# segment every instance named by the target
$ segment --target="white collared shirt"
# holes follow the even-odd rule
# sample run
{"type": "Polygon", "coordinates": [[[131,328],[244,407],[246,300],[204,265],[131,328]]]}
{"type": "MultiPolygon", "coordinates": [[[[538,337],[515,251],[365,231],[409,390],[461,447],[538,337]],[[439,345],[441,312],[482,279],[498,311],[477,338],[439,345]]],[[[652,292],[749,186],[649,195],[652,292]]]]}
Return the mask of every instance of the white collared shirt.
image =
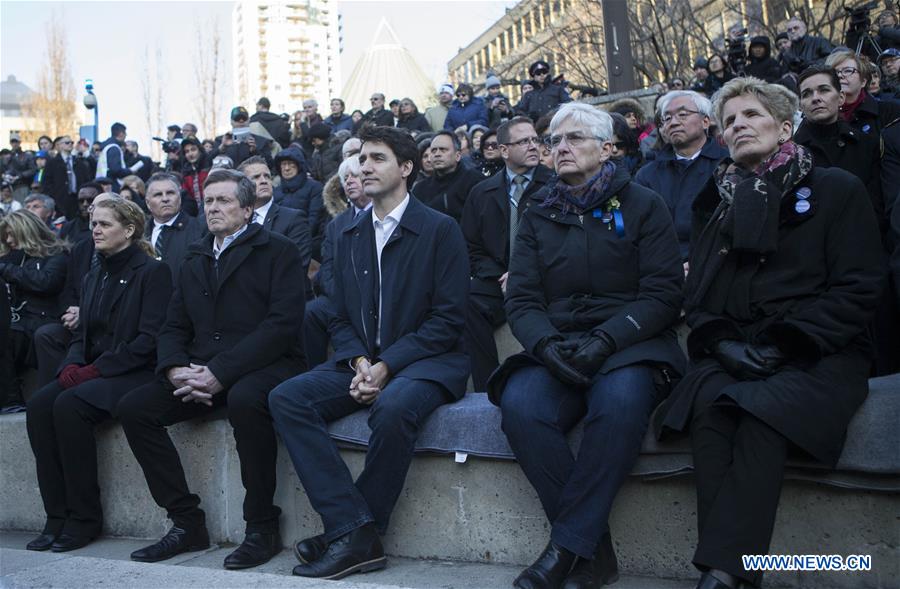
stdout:
{"type": "Polygon", "coordinates": [[[248,226],[245,224],[234,233],[224,238],[221,247],[218,247],[218,239],[214,235],[212,248],[213,254],[216,260],[218,260],[223,251],[242,234],[247,230],[248,226]]]}
{"type": "Polygon", "coordinates": [[[178,217],[178,213],[168,221],[164,223],[159,223],[154,220],[154,226],[152,230],[151,239],[151,245],[155,248],[159,236],[162,232],[162,227],[165,226],[171,227],[175,222],[178,217]]]}
{"type": "Polygon", "coordinates": [[[676,151],[676,159],[679,160],[687,160],[692,161],[698,158],[702,150],[702,147],[696,151],[693,155],[689,156],[685,156],[679,155],[676,151]]]}
{"type": "Polygon", "coordinates": [[[264,205],[254,210],[255,215],[254,222],[260,225],[264,225],[268,213],[271,208],[274,199],[269,199],[269,201],[264,205]]]}
{"type": "Polygon", "coordinates": [[[380,342],[382,310],[382,268],[381,261],[383,249],[400,222],[404,213],[408,206],[410,199],[409,193],[407,193],[404,199],[396,208],[386,215],[383,221],[379,219],[373,210],[372,216],[377,254],[377,259],[379,275],[379,296],[378,325],[376,335],[376,346],[380,347],[380,342]]]}

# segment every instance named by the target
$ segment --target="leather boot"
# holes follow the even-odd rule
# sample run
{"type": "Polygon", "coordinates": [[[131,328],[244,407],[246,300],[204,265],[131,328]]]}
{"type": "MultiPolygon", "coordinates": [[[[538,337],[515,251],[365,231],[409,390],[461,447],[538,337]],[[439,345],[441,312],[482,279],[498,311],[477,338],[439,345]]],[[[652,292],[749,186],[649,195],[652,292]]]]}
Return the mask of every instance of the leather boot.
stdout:
{"type": "Polygon", "coordinates": [[[572,570],[577,558],[575,554],[562,547],[558,546],[551,541],[533,564],[522,572],[516,579],[513,584],[517,589],[558,589],[572,570]]]}

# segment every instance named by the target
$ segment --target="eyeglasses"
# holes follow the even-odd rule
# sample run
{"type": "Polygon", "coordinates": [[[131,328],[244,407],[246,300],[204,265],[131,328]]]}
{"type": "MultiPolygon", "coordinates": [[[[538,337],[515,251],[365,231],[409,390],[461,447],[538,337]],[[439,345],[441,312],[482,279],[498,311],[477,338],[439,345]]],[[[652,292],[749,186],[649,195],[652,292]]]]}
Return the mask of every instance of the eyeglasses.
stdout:
{"type": "Polygon", "coordinates": [[[553,135],[545,140],[545,145],[552,149],[557,149],[564,139],[570,147],[579,147],[586,141],[593,139],[594,140],[602,140],[602,138],[594,136],[586,136],[576,132],[571,132],[560,135],[553,135]]]}
{"type": "Polygon", "coordinates": [[[73,144],[73,141],[71,140],[63,140],[65,141],[61,141],[61,143],[66,144],[73,144]]]}
{"type": "Polygon", "coordinates": [[[492,142],[490,143],[484,143],[483,146],[483,150],[488,151],[492,151],[498,149],[499,145],[498,143],[492,142]]]}
{"type": "Polygon", "coordinates": [[[685,121],[692,115],[697,114],[702,114],[698,111],[686,110],[681,110],[673,114],[669,113],[664,114],[661,118],[662,123],[666,125],[670,124],[676,117],[678,121],[683,123],[685,121]]]}
{"type": "Polygon", "coordinates": [[[836,74],[840,77],[848,77],[860,71],[856,68],[852,67],[840,68],[842,69],[835,70],[836,74]]]}
{"type": "Polygon", "coordinates": [[[787,31],[797,31],[801,30],[802,27],[799,25],[795,25],[793,26],[789,26],[787,27],[787,31]]]}
{"type": "Polygon", "coordinates": [[[535,76],[548,74],[549,72],[548,70],[540,69],[536,70],[535,70],[533,75],[535,75],[535,76]]]}
{"type": "Polygon", "coordinates": [[[241,117],[232,119],[234,122],[242,123],[248,121],[248,118],[244,117],[241,117]]]}
{"type": "Polygon", "coordinates": [[[370,97],[370,102],[374,102],[378,101],[383,100],[382,98],[378,97],[372,97],[371,99],[370,97]]]}
{"type": "Polygon", "coordinates": [[[545,142],[540,138],[536,136],[530,136],[514,142],[508,143],[505,145],[511,145],[524,148],[532,145],[539,146],[545,142]]]}
{"type": "Polygon", "coordinates": [[[456,94],[456,97],[460,98],[461,97],[466,97],[469,95],[465,92],[461,92],[456,94]]]}

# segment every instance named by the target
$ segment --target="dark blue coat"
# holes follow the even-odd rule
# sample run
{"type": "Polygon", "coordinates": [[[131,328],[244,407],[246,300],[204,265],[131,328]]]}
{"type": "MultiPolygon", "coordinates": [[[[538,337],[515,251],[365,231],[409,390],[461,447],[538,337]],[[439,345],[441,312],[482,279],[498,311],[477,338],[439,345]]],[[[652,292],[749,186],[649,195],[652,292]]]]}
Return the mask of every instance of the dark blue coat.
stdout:
{"type": "Polygon", "coordinates": [[[662,196],[672,217],[678,238],[682,260],[687,261],[689,254],[692,223],[692,205],[697,195],[703,191],[721,160],[728,155],[727,150],[710,138],[703,147],[699,156],[685,167],[678,161],[672,147],[668,146],[659,153],[655,159],[645,164],[634,177],[635,182],[649,188],[662,196]]]}
{"type": "Polygon", "coordinates": [[[392,377],[400,376],[439,383],[455,398],[461,398],[465,392],[470,366],[464,347],[465,314],[468,295],[469,269],[465,243],[460,228],[453,219],[429,208],[411,196],[407,209],[383,250],[381,262],[382,290],[380,350],[376,348],[379,305],[379,271],[371,209],[336,236],[336,254],[333,259],[335,315],[330,326],[335,362],[321,365],[315,370],[346,370],[349,360],[362,355],[386,362],[392,377]]]}
{"type": "Polygon", "coordinates": [[[457,100],[454,100],[448,112],[444,125],[444,130],[452,131],[461,126],[465,125],[467,130],[473,125],[478,124],[486,127],[488,124],[488,118],[487,109],[483,99],[479,97],[473,97],[469,102],[464,105],[457,100]]]}
{"type": "Polygon", "coordinates": [[[352,133],[354,125],[352,118],[348,115],[342,113],[336,120],[333,115],[325,117],[323,121],[326,124],[331,127],[332,134],[333,134],[341,130],[346,130],[352,133]]]}

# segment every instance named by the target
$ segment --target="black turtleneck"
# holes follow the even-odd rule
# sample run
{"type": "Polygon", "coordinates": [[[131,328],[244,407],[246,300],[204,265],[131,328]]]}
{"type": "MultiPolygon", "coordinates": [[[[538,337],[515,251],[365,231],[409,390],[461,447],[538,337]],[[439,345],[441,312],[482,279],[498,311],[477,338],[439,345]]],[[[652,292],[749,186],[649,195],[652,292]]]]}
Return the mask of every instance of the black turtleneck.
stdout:
{"type": "Polygon", "coordinates": [[[836,120],[832,123],[819,124],[808,120],[807,122],[810,134],[813,138],[819,141],[827,140],[836,137],[839,133],[840,126],[838,120],[836,120]]]}
{"type": "Polygon", "coordinates": [[[91,362],[108,349],[108,342],[112,334],[107,331],[112,302],[109,294],[131,260],[136,255],[146,255],[139,245],[133,243],[121,251],[114,254],[108,255],[98,252],[100,263],[93,299],[87,317],[88,332],[90,336],[90,341],[85,343],[86,359],[91,362]]]}

